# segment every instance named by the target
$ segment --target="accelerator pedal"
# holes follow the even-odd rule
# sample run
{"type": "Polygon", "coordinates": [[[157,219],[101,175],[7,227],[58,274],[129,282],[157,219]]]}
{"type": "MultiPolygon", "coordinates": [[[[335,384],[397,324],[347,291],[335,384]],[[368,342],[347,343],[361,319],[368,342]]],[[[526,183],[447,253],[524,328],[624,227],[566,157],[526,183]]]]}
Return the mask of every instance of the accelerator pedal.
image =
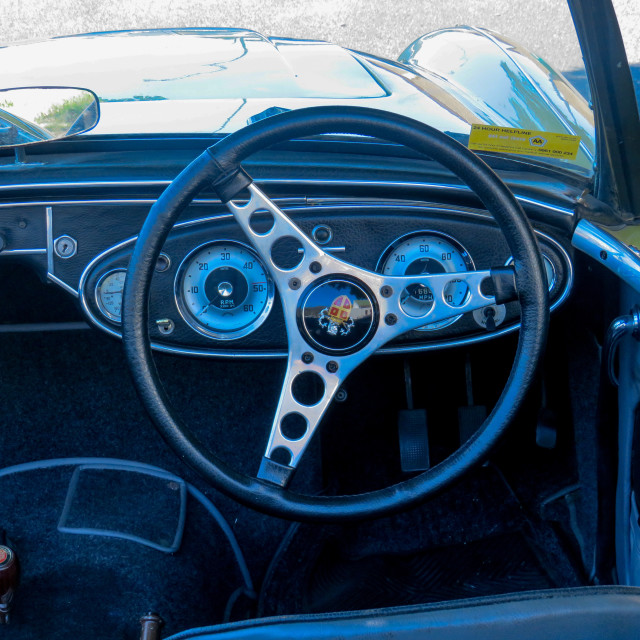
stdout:
{"type": "Polygon", "coordinates": [[[473,436],[484,422],[487,416],[487,408],[483,405],[475,405],[474,400],[472,374],[470,354],[466,353],[465,372],[466,390],[467,406],[462,406],[458,408],[459,441],[462,446],[471,436],[473,436]]]}

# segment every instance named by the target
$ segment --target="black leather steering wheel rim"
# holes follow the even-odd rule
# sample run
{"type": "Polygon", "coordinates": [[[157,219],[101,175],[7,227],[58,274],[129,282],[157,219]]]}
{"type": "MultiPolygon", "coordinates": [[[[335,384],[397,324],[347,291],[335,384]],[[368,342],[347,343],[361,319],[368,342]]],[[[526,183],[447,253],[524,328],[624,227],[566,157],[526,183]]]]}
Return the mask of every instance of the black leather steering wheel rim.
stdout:
{"type": "Polygon", "coordinates": [[[130,261],[123,298],[123,337],[126,355],[137,391],[154,424],[174,452],[217,489],[246,505],[268,514],[293,520],[323,522],[344,522],[389,515],[407,509],[446,487],[474,465],[483,461],[515,416],[531,384],[546,341],[549,311],[546,285],[542,261],[530,223],[512,193],[494,172],[478,156],[450,137],[429,126],[396,114],[361,107],[311,107],[267,118],[226,137],[205,151],[178,175],[152,207],[139,235],[130,261]],[[157,258],[167,237],[179,215],[205,185],[213,184],[223,201],[228,201],[251,182],[239,164],[254,152],[286,140],[324,133],[346,133],[370,136],[402,144],[436,160],[457,175],[481,200],[500,226],[513,256],[521,313],[521,326],[515,358],[508,380],[496,405],[479,431],[447,459],[424,473],[392,486],[365,494],[338,496],[305,496],[236,472],[202,445],[174,410],[162,385],[151,353],[148,319],[149,290],[157,258]]]}

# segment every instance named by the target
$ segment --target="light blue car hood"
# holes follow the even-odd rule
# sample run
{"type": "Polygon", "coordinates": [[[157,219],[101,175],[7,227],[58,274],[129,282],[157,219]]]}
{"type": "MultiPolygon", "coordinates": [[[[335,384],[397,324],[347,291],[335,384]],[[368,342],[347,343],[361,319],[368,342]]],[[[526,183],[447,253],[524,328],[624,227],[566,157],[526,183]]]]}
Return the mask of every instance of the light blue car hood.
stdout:
{"type": "Polygon", "coordinates": [[[232,132],[254,119],[275,111],[327,104],[361,105],[410,116],[463,139],[468,135],[472,122],[579,134],[584,142],[575,166],[590,171],[593,157],[593,122],[586,102],[551,68],[514,44],[490,32],[464,27],[430,33],[411,44],[395,63],[324,42],[266,37],[256,32],[238,29],[199,29],[128,31],[70,36],[0,48],[0,85],[4,88],[26,86],[81,86],[96,91],[101,101],[101,121],[91,134],[207,134],[232,132]]]}

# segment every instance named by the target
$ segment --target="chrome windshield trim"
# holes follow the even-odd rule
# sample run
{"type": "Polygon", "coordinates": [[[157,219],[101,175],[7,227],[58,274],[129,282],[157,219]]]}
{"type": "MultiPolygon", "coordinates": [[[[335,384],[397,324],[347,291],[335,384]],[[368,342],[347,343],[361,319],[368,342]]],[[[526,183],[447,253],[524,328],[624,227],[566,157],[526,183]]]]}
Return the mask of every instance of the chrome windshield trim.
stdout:
{"type": "Polygon", "coordinates": [[[577,249],[588,255],[611,271],[636,291],[640,293],[640,258],[629,248],[623,243],[603,229],[587,220],[581,220],[576,227],[572,239],[572,245],[577,249]]]}

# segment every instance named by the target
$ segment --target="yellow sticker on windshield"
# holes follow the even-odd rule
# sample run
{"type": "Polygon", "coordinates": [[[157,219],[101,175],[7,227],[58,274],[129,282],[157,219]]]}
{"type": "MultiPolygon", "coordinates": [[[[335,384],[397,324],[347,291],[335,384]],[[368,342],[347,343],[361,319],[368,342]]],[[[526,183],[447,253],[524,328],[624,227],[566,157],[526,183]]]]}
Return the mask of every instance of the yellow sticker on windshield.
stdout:
{"type": "Polygon", "coordinates": [[[580,137],[566,134],[484,125],[473,124],[471,130],[468,147],[472,150],[522,154],[537,156],[551,157],[569,160],[575,160],[579,149],[580,137]]]}

